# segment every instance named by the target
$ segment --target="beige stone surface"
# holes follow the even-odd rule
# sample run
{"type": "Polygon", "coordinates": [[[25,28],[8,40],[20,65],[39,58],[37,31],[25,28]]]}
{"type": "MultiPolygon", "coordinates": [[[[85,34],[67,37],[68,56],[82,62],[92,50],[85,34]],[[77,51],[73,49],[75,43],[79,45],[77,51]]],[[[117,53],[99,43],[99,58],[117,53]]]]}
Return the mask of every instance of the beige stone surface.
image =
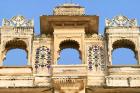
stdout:
{"type": "Polygon", "coordinates": [[[0,28],[0,88],[0,93],[139,93],[140,91],[139,86],[140,88],[140,68],[139,64],[140,60],[140,30],[136,19],[128,19],[127,17],[120,15],[115,17],[111,20],[106,18],[105,36],[98,34],[99,17],[94,15],[85,15],[84,8],[78,5],[74,4],[65,4],[54,9],[54,15],[49,15],[51,16],[44,15],[40,17],[40,21],[41,35],[34,35],[34,21],[26,18],[20,15],[15,16],[9,20],[3,18],[2,25],[0,28]],[[113,50],[122,47],[126,48],[130,48],[135,53],[135,57],[139,62],[135,65],[123,66],[125,65],[117,66],[112,66],[112,54],[113,50]],[[5,60],[7,52],[12,49],[16,49],[17,48],[22,49],[27,52],[27,56],[28,62],[27,66],[19,67],[9,67],[3,66],[3,61],[5,60]],[[81,60],[81,64],[73,65],[75,64],[67,65],[59,65],[58,62],[60,55],[61,51],[67,48],[72,48],[77,50],[79,54],[79,59],[81,60]]]}

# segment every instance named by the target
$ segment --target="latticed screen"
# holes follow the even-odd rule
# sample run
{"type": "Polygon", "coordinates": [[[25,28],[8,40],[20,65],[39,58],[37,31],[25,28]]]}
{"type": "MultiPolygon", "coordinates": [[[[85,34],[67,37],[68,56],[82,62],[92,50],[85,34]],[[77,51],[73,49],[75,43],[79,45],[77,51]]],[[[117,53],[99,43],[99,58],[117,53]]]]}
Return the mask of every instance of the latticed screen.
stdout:
{"type": "Polygon", "coordinates": [[[87,56],[88,64],[88,69],[91,70],[98,70],[98,69],[103,71],[105,68],[104,69],[105,65],[104,54],[104,49],[101,47],[97,45],[90,45],[92,46],[88,46],[88,58],[87,56]]]}
{"type": "Polygon", "coordinates": [[[37,69],[41,67],[42,68],[47,67],[49,69],[50,68],[52,59],[51,58],[51,53],[50,49],[44,46],[41,47],[36,49],[36,55],[35,68],[37,69]]]}

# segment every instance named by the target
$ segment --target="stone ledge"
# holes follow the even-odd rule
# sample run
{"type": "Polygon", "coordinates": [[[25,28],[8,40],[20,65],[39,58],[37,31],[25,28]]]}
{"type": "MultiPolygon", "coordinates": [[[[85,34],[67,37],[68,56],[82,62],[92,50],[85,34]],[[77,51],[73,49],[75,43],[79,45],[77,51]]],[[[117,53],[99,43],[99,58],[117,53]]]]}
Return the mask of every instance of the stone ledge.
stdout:
{"type": "Polygon", "coordinates": [[[0,88],[0,93],[53,93],[53,89],[51,88],[45,87],[47,88],[43,87],[36,87],[34,88],[0,88]]]}
{"type": "Polygon", "coordinates": [[[112,87],[89,87],[86,89],[86,93],[140,93],[140,87],[132,88],[127,88],[129,87],[124,88],[120,88],[114,87],[116,88],[112,87]]]}

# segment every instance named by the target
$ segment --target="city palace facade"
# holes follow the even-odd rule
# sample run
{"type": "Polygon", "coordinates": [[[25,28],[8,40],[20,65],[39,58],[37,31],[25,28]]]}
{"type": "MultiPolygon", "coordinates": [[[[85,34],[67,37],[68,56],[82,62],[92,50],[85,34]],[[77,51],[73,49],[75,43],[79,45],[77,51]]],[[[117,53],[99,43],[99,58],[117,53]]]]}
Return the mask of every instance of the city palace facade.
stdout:
{"type": "Polygon", "coordinates": [[[2,25],[0,29],[0,92],[3,93],[41,93],[124,93],[134,93],[134,90],[140,92],[140,62],[140,29],[137,23],[137,19],[130,19],[125,16],[121,15],[115,16],[114,18],[105,20],[105,32],[103,36],[98,33],[99,23],[99,16],[93,15],[86,15],[83,7],[76,4],[68,3],[55,7],[53,11],[53,15],[44,15],[40,16],[40,35],[34,36],[34,21],[26,18],[20,15],[15,16],[10,19],[2,19],[2,25]],[[123,48],[130,48],[135,54],[135,56],[138,61],[137,65],[125,65],[116,66],[112,65],[112,50],[119,48],[123,48]],[[18,48],[27,51],[28,66],[23,66],[17,67],[3,66],[3,61],[6,57],[6,54],[9,50],[18,48]],[[60,52],[67,48],[76,49],[79,53],[81,61],[81,64],[71,65],[59,65],[58,60],[60,57],[60,52]]]}

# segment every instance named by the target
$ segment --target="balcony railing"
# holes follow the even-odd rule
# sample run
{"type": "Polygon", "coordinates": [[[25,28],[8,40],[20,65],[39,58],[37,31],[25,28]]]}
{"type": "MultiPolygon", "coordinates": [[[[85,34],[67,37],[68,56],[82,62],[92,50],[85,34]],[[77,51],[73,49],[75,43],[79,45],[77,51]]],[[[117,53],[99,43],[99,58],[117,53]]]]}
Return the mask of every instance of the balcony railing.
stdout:
{"type": "Polygon", "coordinates": [[[32,71],[33,73],[32,69],[33,68],[29,66],[21,67],[2,67],[4,66],[0,67],[0,76],[5,76],[6,75],[10,76],[21,75],[32,75],[32,71]]]}
{"type": "Polygon", "coordinates": [[[129,66],[108,66],[108,74],[111,75],[140,75],[140,66],[137,66],[133,65],[135,66],[131,66],[127,65],[129,66]]]}
{"type": "Polygon", "coordinates": [[[67,76],[71,76],[69,77],[74,76],[76,76],[74,77],[79,76],[86,76],[87,72],[87,65],[53,65],[53,76],[65,76],[63,77],[67,76]]]}

